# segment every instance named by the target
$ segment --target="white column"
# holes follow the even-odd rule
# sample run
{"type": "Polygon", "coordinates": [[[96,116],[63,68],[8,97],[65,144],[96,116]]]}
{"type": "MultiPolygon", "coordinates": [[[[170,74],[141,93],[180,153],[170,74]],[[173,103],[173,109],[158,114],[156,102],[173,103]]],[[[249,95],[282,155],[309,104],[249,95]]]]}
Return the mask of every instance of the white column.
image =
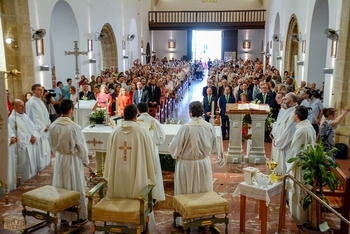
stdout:
{"type": "Polygon", "coordinates": [[[249,163],[256,163],[254,164],[261,163],[266,163],[266,156],[264,147],[265,127],[265,120],[267,116],[267,114],[251,114],[252,122],[251,129],[252,127],[252,142],[250,150],[248,157],[249,163]]]}
{"type": "Polygon", "coordinates": [[[228,150],[227,155],[227,162],[240,163],[244,160],[242,144],[242,122],[243,114],[228,114],[229,118],[230,126],[230,137],[228,150]]]}

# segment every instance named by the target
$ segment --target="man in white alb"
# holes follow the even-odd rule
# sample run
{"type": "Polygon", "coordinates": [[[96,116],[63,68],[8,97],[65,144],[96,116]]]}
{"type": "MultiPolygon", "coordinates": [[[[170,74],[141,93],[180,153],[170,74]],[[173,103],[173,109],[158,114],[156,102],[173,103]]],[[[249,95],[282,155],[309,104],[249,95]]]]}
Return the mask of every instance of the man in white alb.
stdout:
{"type": "Polygon", "coordinates": [[[295,94],[290,92],[282,99],[284,104],[287,109],[284,112],[283,116],[281,116],[281,119],[279,118],[278,124],[274,125],[275,130],[274,131],[274,136],[273,145],[277,148],[276,155],[275,159],[278,164],[274,171],[278,174],[284,175],[286,172],[286,164],[285,164],[288,150],[289,150],[295,131],[294,112],[298,99],[295,94]]]}
{"type": "Polygon", "coordinates": [[[55,155],[55,160],[53,180],[53,186],[76,191],[80,193],[80,209],[79,220],[77,220],[76,213],[72,212],[66,211],[60,213],[61,224],[67,224],[72,220],[72,226],[84,224],[87,222],[87,208],[85,194],[86,189],[85,185],[84,166],[89,165],[88,151],[85,138],[82,132],[81,127],[72,121],[71,119],[73,115],[74,108],[73,101],[64,99],[59,105],[62,115],[52,123],[49,130],[50,138],[50,145],[55,155]]]}
{"type": "MultiPolygon", "coordinates": [[[[136,122],[137,118],[137,107],[133,103],[124,107],[124,120],[122,125],[113,130],[109,137],[103,176],[108,181],[108,187],[106,197],[131,198],[138,198],[143,189],[150,184],[156,184],[156,179],[155,174],[157,173],[154,162],[154,150],[152,137],[148,130],[141,126],[136,122]]],[[[151,233],[156,233],[154,216],[153,211],[149,216],[150,220],[149,225],[149,229],[151,233]]]]}
{"type": "MultiPolygon", "coordinates": [[[[299,181],[303,183],[303,174],[301,170],[297,165],[298,161],[294,161],[293,163],[288,163],[287,161],[291,158],[296,156],[302,149],[304,150],[306,149],[306,145],[311,144],[313,147],[316,143],[316,132],[314,128],[308,119],[308,109],[304,106],[296,106],[294,114],[294,121],[297,123],[295,127],[296,129],[291,145],[287,154],[286,160],[286,173],[290,174],[299,181]],[[301,147],[304,146],[304,148],[301,147]]],[[[307,194],[301,190],[299,186],[294,185],[293,181],[289,180],[291,186],[289,192],[289,202],[288,206],[296,224],[301,225],[307,222],[308,218],[308,210],[304,211],[301,201],[307,194]]]]}
{"type": "Polygon", "coordinates": [[[18,141],[18,153],[20,166],[21,182],[25,182],[36,174],[37,170],[36,159],[38,144],[35,142],[41,137],[34,124],[24,112],[25,107],[23,101],[19,99],[15,99],[14,110],[11,114],[9,118],[9,123],[13,132],[17,133],[18,141]]]}
{"type": "Polygon", "coordinates": [[[154,145],[154,160],[157,172],[156,175],[156,184],[152,192],[153,199],[158,200],[156,201],[161,201],[165,200],[165,196],[164,189],[162,173],[159,155],[158,146],[164,142],[166,135],[159,121],[154,118],[148,114],[148,105],[144,102],[140,102],[137,106],[140,115],[137,119],[138,123],[146,128],[151,134],[153,139],[154,145]]]}
{"type": "Polygon", "coordinates": [[[213,191],[212,169],[211,165],[210,156],[216,147],[216,135],[214,127],[203,119],[203,107],[202,103],[198,101],[190,102],[189,108],[189,112],[191,119],[191,121],[181,127],[170,143],[169,148],[171,155],[176,160],[174,184],[174,195],[206,192],[213,191]]]}
{"type": "Polygon", "coordinates": [[[51,151],[50,146],[48,140],[48,136],[49,136],[48,132],[50,124],[49,114],[47,109],[44,103],[41,99],[43,95],[43,87],[39,84],[34,84],[32,87],[32,91],[33,95],[26,104],[26,113],[35,125],[35,127],[39,132],[40,138],[36,139],[38,143],[38,148],[36,156],[37,171],[42,170],[50,164],[51,155],[51,151]]]}

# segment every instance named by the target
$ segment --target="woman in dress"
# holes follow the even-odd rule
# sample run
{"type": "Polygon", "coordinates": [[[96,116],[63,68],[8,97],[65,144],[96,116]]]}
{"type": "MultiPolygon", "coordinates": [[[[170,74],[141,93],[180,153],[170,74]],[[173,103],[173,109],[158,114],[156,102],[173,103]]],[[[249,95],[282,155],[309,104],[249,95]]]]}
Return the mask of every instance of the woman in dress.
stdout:
{"type": "Polygon", "coordinates": [[[125,106],[131,104],[131,98],[130,100],[128,93],[127,95],[126,90],[125,88],[121,88],[120,91],[120,93],[118,97],[118,116],[124,116],[124,110],[125,106]]]}
{"type": "MultiPolygon", "coordinates": [[[[102,108],[106,108],[107,102],[109,107],[112,103],[112,97],[110,93],[109,94],[108,89],[106,85],[101,85],[100,91],[101,92],[96,95],[97,99],[97,105],[101,107],[102,108]]],[[[109,112],[109,115],[111,115],[111,112],[109,112]]],[[[109,110],[108,106],[107,109],[108,110],[109,110]]]]}
{"type": "Polygon", "coordinates": [[[350,105],[343,108],[342,113],[341,113],[338,117],[337,112],[334,108],[324,108],[323,111],[324,118],[321,122],[319,131],[323,144],[324,145],[327,152],[331,150],[334,146],[334,130],[341,122],[350,111],[350,105]]]}

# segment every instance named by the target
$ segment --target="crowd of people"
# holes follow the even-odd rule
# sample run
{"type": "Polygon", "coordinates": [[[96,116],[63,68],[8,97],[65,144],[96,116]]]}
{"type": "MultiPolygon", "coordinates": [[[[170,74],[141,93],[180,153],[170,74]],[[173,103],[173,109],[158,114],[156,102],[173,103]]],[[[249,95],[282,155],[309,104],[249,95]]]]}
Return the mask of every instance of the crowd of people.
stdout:
{"type": "MultiPolygon", "coordinates": [[[[283,77],[276,68],[268,66],[263,70],[263,65],[259,60],[251,61],[236,60],[225,62],[217,60],[209,60],[206,66],[199,60],[192,63],[180,60],[168,61],[164,59],[142,66],[137,59],[133,67],[123,72],[118,72],[116,68],[106,69],[99,77],[91,76],[90,80],[83,75],[75,87],[69,77],[65,86],[60,82],[53,81],[51,89],[46,89],[39,84],[33,84],[31,92],[26,93],[23,100],[15,99],[13,106],[9,100],[10,95],[7,91],[9,123],[9,146],[19,145],[18,151],[10,150],[10,154],[18,154],[21,166],[17,169],[12,166],[10,172],[15,176],[15,171],[20,170],[22,181],[26,181],[51,163],[51,150],[56,157],[53,182],[54,186],[76,190],[85,198],[83,168],[89,164],[86,144],[80,127],[71,120],[74,112],[74,105],[80,100],[95,100],[101,108],[107,108],[111,116],[115,114],[124,117],[124,123],[114,131],[109,140],[105,164],[104,178],[110,183],[107,196],[137,197],[140,190],[151,181],[156,185],[153,192],[155,200],[160,201],[165,199],[163,184],[157,146],[165,140],[165,134],[157,120],[148,114],[148,108],[154,108],[165,103],[168,97],[176,97],[176,90],[184,81],[198,78],[199,73],[208,70],[207,85],[202,89],[203,102],[192,102],[189,106],[191,122],[183,125],[169,146],[172,157],[176,160],[175,186],[174,193],[179,194],[213,191],[210,156],[216,144],[215,132],[212,125],[208,123],[214,109],[219,111],[223,139],[230,139],[230,125],[226,109],[226,103],[246,103],[253,102],[269,105],[276,122],[271,125],[272,147],[272,157],[278,164],[276,172],[282,174],[288,173],[299,175],[297,169],[285,162],[289,154],[294,153],[304,144],[315,144],[317,138],[321,137],[328,151],[334,144],[334,129],[350,111],[350,106],[346,107],[338,117],[335,109],[322,107],[322,90],[317,90],[314,82],[308,88],[303,80],[298,88],[293,72],[285,71],[283,77]],[[125,165],[132,165],[136,168],[147,168],[147,170],[130,170],[125,165]],[[114,179],[121,176],[128,178],[123,181],[114,179]],[[122,145],[130,150],[119,150],[122,145]],[[131,181],[135,182],[135,186],[130,186],[131,181]],[[118,106],[112,104],[118,100],[118,106]],[[131,156],[138,160],[129,160],[131,156]],[[67,182],[74,180],[74,185],[67,182]]],[[[78,221],[72,214],[60,214],[61,223],[83,224],[87,221],[85,200],[81,199],[82,212],[78,221]]],[[[10,189],[14,189],[16,180],[12,180],[10,189]]],[[[291,203],[299,198],[290,196],[291,203]]],[[[294,209],[291,214],[296,215],[294,209]]]]}

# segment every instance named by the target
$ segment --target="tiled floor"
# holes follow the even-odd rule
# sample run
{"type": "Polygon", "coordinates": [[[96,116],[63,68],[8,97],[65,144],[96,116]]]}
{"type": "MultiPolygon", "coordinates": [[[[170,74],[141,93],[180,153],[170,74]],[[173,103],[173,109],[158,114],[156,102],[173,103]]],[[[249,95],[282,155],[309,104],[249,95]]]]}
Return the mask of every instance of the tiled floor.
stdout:
{"type": "MultiPolygon", "coordinates": [[[[230,206],[229,223],[229,233],[239,233],[239,197],[232,197],[232,194],[239,183],[243,181],[242,169],[247,166],[253,166],[258,168],[263,172],[268,172],[268,168],[264,165],[232,164],[230,163],[221,168],[216,163],[216,156],[212,156],[212,162],[214,182],[214,190],[229,201],[230,206]]],[[[3,229],[4,218],[13,215],[21,215],[22,206],[21,205],[21,195],[25,192],[44,185],[51,184],[52,178],[54,159],[53,157],[51,165],[10,193],[9,198],[10,203],[6,205],[3,198],[0,199],[0,233],[14,233],[11,231],[3,229]]],[[[172,215],[173,177],[173,173],[164,171],[163,175],[166,197],[166,201],[159,202],[154,206],[157,231],[158,234],[169,233],[173,230],[172,223],[172,215]]],[[[194,100],[202,100],[201,92],[204,85],[205,87],[205,81],[194,81],[192,85],[182,101],[178,106],[178,110],[174,116],[176,120],[182,119],[184,123],[189,122],[188,109],[188,104],[194,100]]],[[[260,221],[258,216],[259,206],[259,202],[251,198],[247,198],[247,210],[246,215],[247,219],[246,226],[246,233],[260,233],[260,221]]],[[[271,200],[268,210],[268,225],[267,223],[268,233],[274,233],[277,231],[279,212],[280,195],[275,195],[271,200]]],[[[299,233],[290,214],[286,214],[286,223],[283,233],[299,233]]],[[[47,225],[38,229],[31,233],[54,233],[53,225],[47,225]]],[[[191,233],[210,233],[209,229],[200,230],[192,228],[191,233]]],[[[341,165],[349,175],[347,168],[350,166],[349,160],[344,160],[341,165]]],[[[83,233],[91,233],[91,223],[87,223],[84,227],[83,233]]],[[[271,150],[271,144],[265,143],[266,154],[269,158],[271,150]]],[[[58,225],[58,229],[60,233],[67,231],[68,227],[58,225]]],[[[224,140],[224,151],[227,151],[228,140],[224,140]]],[[[95,160],[91,159],[90,168],[95,168],[95,160]]],[[[27,218],[28,225],[36,220],[32,218],[27,218]]],[[[217,225],[222,230],[224,230],[224,225],[217,225]]],[[[89,176],[89,171],[86,169],[85,173],[89,176]]],[[[88,185],[87,191],[93,186],[88,185]]],[[[183,233],[182,229],[176,231],[183,233]]],[[[332,217],[328,220],[332,221],[332,217]]]]}

